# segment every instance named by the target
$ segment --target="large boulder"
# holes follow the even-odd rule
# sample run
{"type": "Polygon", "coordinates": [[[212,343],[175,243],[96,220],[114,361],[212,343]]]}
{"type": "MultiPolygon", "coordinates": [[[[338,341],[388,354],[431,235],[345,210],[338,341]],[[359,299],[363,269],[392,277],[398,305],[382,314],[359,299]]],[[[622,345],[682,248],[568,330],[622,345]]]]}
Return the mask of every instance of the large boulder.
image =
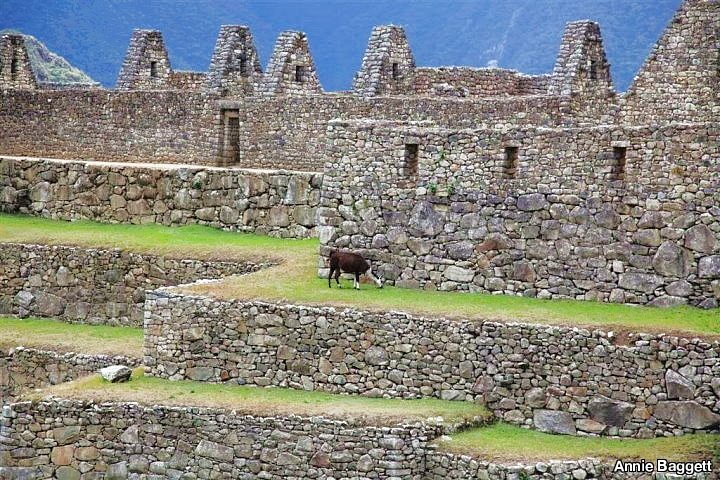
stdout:
{"type": "Polygon", "coordinates": [[[445,222],[444,215],[437,212],[429,202],[419,202],[413,210],[409,222],[409,226],[413,236],[424,236],[428,237],[437,235],[443,231],[445,222]]]}
{"type": "Polygon", "coordinates": [[[519,196],[517,202],[517,209],[524,211],[535,211],[543,209],[547,207],[548,203],[544,195],[540,193],[533,193],[519,196]]]}
{"type": "Polygon", "coordinates": [[[653,258],[652,264],[655,271],[664,276],[681,277],[686,277],[690,271],[691,257],[687,250],[668,240],[662,244],[653,258]]]}
{"type": "Polygon", "coordinates": [[[619,276],[619,286],[624,289],[638,291],[646,293],[652,293],[664,283],[663,278],[656,275],[640,273],[626,273],[619,276]]]}
{"type": "Polygon", "coordinates": [[[675,424],[682,427],[696,429],[705,429],[714,427],[720,424],[720,415],[713,412],[708,408],[693,401],[660,401],[655,408],[654,416],[659,419],[675,424]]]}
{"type": "Polygon", "coordinates": [[[537,429],[544,432],[551,433],[574,435],[576,434],[576,427],[571,415],[566,412],[551,410],[534,410],[534,424],[537,429]]]}
{"type": "Polygon", "coordinates": [[[685,239],[684,243],[686,247],[692,250],[708,254],[713,253],[718,245],[718,241],[713,232],[705,225],[700,224],[693,227],[688,230],[685,235],[685,239]]]}
{"type": "Polygon", "coordinates": [[[720,255],[715,255],[702,258],[699,263],[698,272],[699,277],[704,278],[720,278],[720,255]]]}
{"type": "Polygon", "coordinates": [[[635,407],[631,403],[611,399],[603,396],[597,396],[590,400],[588,406],[588,410],[592,419],[601,423],[612,426],[623,427],[630,418],[635,407]]]}
{"type": "Polygon", "coordinates": [[[665,375],[665,380],[668,399],[673,400],[678,399],[683,400],[692,399],[694,398],[695,388],[694,384],[684,376],[672,370],[668,370],[665,375]]]}
{"type": "Polygon", "coordinates": [[[100,374],[104,379],[112,383],[116,383],[125,382],[129,380],[132,373],[131,369],[126,366],[122,365],[113,365],[101,369],[100,374]]]}

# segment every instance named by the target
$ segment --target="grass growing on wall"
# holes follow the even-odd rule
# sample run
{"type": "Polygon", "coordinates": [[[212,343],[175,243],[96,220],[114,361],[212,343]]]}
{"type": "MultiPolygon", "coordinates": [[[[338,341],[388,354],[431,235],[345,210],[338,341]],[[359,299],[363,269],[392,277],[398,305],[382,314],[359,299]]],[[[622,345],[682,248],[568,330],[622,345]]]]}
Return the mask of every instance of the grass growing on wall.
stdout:
{"type": "Polygon", "coordinates": [[[203,258],[221,260],[248,258],[256,261],[271,260],[282,264],[249,275],[229,277],[222,281],[185,287],[184,291],[224,298],[278,300],[296,303],[357,307],[368,309],[398,310],[431,315],[442,315],[463,318],[590,326],[606,326],[621,330],[656,332],[672,331],[710,335],[720,335],[720,311],[681,307],[663,309],[569,300],[542,300],[523,297],[452,292],[433,292],[386,287],[380,291],[370,284],[363,284],[360,292],[351,289],[352,281],[342,280],[343,289],[328,289],[326,280],[317,278],[318,240],[281,239],[251,234],[232,233],[201,226],[173,228],[155,225],[112,225],[87,222],[64,222],[32,217],[0,214],[0,241],[10,242],[60,244],[122,249],[187,258],[203,258]]]}
{"type": "Polygon", "coordinates": [[[373,398],[280,388],[268,388],[188,381],[172,381],[143,375],[143,367],[134,370],[131,382],[112,384],[95,375],[57,386],[49,387],[38,394],[32,394],[31,398],[41,397],[48,394],[85,400],[137,402],[148,405],[169,405],[216,407],[236,410],[241,413],[260,415],[297,415],[329,417],[374,424],[385,424],[441,417],[446,424],[456,425],[468,422],[486,422],[491,416],[484,406],[468,402],[456,402],[433,399],[410,400],[373,398]]]}
{"type": "Polygon", "coordinates": [[[456,453],[460,453],[495,461],[533,461],[566,460],[590,457],[606,459],[621,459],[625,460],[640,459],[651,461],[661,458],[678,461],[683,460],[708,460],[716,456],[720,434],[698,434],[675,437],[644,439],[625,439],[594,437],[577,437],[561,435],[553,435],[500,423],[490,426],[472,429],[453,435],[449,441],[436,441],[442,450],[456,453]]]}
{"type": "Polygon", "coordinates": [[[0,317],[0,348],[10,348],[18,346],[68,352],[91,354],[124,355],[138,358],[142,357],[143,330],[139,328],[93,325],[71,324],[55,320],[32,318],[23,319],[4,317],[0,317]]]}

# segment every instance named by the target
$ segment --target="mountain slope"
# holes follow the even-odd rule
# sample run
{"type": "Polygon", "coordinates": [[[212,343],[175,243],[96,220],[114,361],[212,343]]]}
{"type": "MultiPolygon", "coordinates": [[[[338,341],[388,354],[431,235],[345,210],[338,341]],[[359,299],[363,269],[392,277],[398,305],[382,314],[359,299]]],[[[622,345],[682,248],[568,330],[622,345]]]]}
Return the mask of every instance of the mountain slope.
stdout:
{"type": "Polygon", "coordinates": [[[565,22],[588,18],[600,22],[617,86],[621,91],[626,88],[682,0],[458,0],[263,0],[153,0],[94,1],[76,0],[4,0],[0,5],[0,27],[18,28],[38,36],[51,48],[107,86],[114,86],[133,28],[157,28],[163,32],[174,68],[206,71],[220,24],[245,24],[251,27],[264,65],[270,56],[277,34],[286,29],[307,31],[322,85],[328,90],[349,89],[354,72],[359,68],[370,31],[374,25],[393,23],[405,26],[419,66],[463,65],[474,66],[496,65],[535,74],[552,72],[565,22]]]}
{"type": "MultiPolygon", "coordinates": [[[[40,82],[45,82],[56,83],[65,85],[76,84],[97,84],[94,80],[81,70],[73,66],[61,56],[51,51],[41,42],[31,35],[24,35],[26,42],[26,46],[31,64],[37,80],[40,82]]],[[[0,35],[8,33],[23,34],[15,30],[6,29],[0,31],[0,35]]]]}

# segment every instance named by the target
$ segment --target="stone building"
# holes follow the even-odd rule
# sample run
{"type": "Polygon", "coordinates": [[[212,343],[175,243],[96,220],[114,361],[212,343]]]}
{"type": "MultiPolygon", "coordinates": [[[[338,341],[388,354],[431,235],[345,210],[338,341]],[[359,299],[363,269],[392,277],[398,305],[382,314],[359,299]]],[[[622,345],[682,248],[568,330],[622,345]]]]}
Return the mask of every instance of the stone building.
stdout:
{"type": "Polygon", "coordinates": [[[356,248],[378,263],[388,280],[399,285],[432,289],[486,291],[555,298],[567,297],[632,303],[717,305],[720,289],[720,235],[718,185],[718,49],[720,4],[714,0],[685,0],[627,93],[615,93],[599,25],[587,20],[567,24],[553,73],[531,76],[502,68],[418,67],[402,27],[382,26],[373,29],[351,92],[322,92],[306,36],[300,32],[282,32],[267,67],[263,72],[248,26],[222,26],[208,73],[173,71],[160,31],[135,30],[115,90],[33,90],[33,82],[13,83],[6,58],[19,58],[18,71],[27,71],[21,43],[3,39],[0,115],[0,154],[83,160],[166,163],[323,172],[318,220],[324,255],[332,248],[356,248]]]}

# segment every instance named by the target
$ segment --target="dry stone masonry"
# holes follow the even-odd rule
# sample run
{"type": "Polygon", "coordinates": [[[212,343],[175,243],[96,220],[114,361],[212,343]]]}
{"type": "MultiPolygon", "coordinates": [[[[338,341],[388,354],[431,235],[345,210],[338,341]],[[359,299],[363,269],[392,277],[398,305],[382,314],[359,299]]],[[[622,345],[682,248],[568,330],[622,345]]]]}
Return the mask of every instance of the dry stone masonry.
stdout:
{"type": "Polygon", "coordinates": [[[136,404],[89,404],[77,401],[56,399],[32,404],[27,402],[13,404],[3,409],[0,457],[0,476],[10,479],[81,478],[103,478],[110,480],[145,478],[205,478],[242,479],[261,478],[272,480],[314,478],[423,479],[427,443],[443,431],[438,427],[424,424],[381,427],[321,418],[253,416],[222,410],[202,408],[143,407],[136,404]]]}
{"type": "Polygon", "coordinates": [[[0,210],[67,220],[84,219],[112,223],[158,224],[171,225],[203,224],[225,229],[287,237],[305,238],[314,235],[322,176],[318,174],[285,171],[229,170],[186,166],[113,164],[92,162],[76,162],[0,157],[0,210]]]}
{"type": "MultiPolygon", "coordinates": [[[[123,356],[89,355],[74,353],[64,353],[28,348],[18,347],[6,351],[0,350],[0,404],[4,405],[13,402],[21,393],[35,389],[67,382],[94,373],[107,366],[119,364],[134,367],[140,364],[139,359],[123,356]]],[[[4,454],[0,451],[0,459],[4,454]]],[[[4,464],[0,461],[0,468],[4,464]]]]}
{"type": "Polygon", "coordinates": [[[631,335],[628,345],[620,344],[612,333],[565,327],[431,319],[400,313],[220,300],[175,294],[162,289],[146,295],[144,363],[150,374],[173,380],[186,379],[268,386],[276,386],[383,397],[437,397],[447,400],[484,402],[499,419],[553,433],[606,435],[645,438],[705,430],[715,431],[720,425],[720,344],[715,341],[651,335],[631,335]]]}
{"type": "Polygon", "coordinates": [[[720,294],[720,175],[720,134],[717,124],[686,124],[662,127],[599,127],[579,129],[522,128],[509,131],[444,129],[425,124],[401,125],[386,122],[336,121],[330,123],[331,152],[323,182],[319,233],[325,257],[332,248],[358,249],[374,260],[386,279],[403,287],[498,292],[546,298],[569,298],[660,305],[690,304],[716,308],[720,294]]]}
{"type": "Polygon", "coordinates": [[[81,323],[142,326],[145,291],[149,289],[251,272],[270,265],[266,263],[183,260],[116,250],[85,249],[72,247],[0,243],[0,313],[18,315],[22,317],[32,316],[53,317],[81,323]]]}
{"type": "Polygon", "coordinates": [[[7,34],[0,36],[0,90],[11,89],[37,89],[38,85],[30,63],[23,35],[7,34]]]}

